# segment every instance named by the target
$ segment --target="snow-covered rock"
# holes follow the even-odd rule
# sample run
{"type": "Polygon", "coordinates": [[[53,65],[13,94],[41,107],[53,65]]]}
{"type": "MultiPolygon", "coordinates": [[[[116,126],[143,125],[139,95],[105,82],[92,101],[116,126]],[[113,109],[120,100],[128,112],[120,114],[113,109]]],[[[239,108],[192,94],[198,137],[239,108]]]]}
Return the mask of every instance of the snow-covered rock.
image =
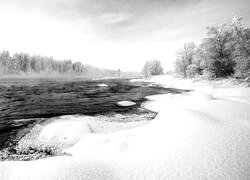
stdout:
{"type": "Polygon", "coordinates": [[[92,133],[92,129],[91,129],[90,125],[84,122],[74,121],[64,121],[60,122],[55,122],[48,125],[44,127],[40,133],[38,140],[48,140],[52,139],[58,142],[65,142],[65,141],[73,143],[86,136],[86,134],[92,133]]]}
{"type": "MultiPolygon", "coordinates": [[[[143,117],[130,115],[134,118],[141,118],[141,120],[137,122],[129,122],[125,123],[119,120],[125,118],[121,115],[117,114],[113,116],[95,116],[75,115],[71,115],[61,116],[57,118],[53,118],[48,122],[44,124],[39,124],[32,128],[29,133],[28,133],[19,141],[18,146],[21,148],[27,148],[31,146],[33,147],[48,146],[52,146],[56,147],[60,151],[73,145],[78,141],[87,137],[92,134],[104,134],[109,133],[123,129],[128,129],[137,127],[142,126],[149,123],[148,120],[143,121],[143,117]]],[[[127,118],[132,118],[131,116],[127,118]]]]}
{"type": "Polygon", "coordinates": [[[97,86],[102,87],[107,87],[108,85],[103,83],[102,84],[98,84],[97,86]]]}
{"type": "Polygon", "coordinates": [[[115,104],[122,107],[127,107],[136,105],[136,103],[131,101],[120,101],[115,104]]]}

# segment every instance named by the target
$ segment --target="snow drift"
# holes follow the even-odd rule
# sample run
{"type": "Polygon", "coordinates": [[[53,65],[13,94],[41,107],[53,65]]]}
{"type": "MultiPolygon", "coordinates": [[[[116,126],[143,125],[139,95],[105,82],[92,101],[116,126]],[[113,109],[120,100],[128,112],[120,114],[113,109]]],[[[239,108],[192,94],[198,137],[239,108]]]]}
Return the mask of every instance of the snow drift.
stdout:
{"type": "Polygon", "coordinates": [[[249,179],[250,175],[250,158],[249,154],[250,150],[250,115],[249,111],[250,107],[248,103],[230,99],[231,97],[238,98],[248,98],[250,94],[250,89],[228,89],[227,92],[235,92],[223,96],[210,91],[196,92],[184,95],[162,95],[148,97],[151,101],[143,105],[150,109],[156,110],[160,112],[154,120],[149,124],[141,127],[104,134],[90,134],[86,137],[81,139],[72,147],[64,151],[73,155],[68,157],[54,157],[35,161],[25,162],[0,162],[0,179],[6,180],[27,179],[119,179],[230,179],[249,179]]]}

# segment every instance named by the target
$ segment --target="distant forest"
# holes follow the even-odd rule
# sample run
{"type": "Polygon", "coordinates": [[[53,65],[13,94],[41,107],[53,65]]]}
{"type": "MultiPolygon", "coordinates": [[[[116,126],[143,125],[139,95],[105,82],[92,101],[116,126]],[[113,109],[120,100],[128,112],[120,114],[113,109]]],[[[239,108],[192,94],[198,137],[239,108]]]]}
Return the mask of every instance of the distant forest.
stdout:
{"type": "Polygon", "coordinates": [[[15,53],[12,57],[8,51],[2,51],[0,54],[0,75],[22,75],[26,74],[28,75],[32,74],[51,75],[69,75],[92,76],[104,76],[115,77],[120,76],[120,70],[114,70],[102,69],[89,65],[85,65],[80,62],[73,62],[70,60],[62,60],[64,61],[54,59],[53,57],[49,57],[37,55],[31,55],[27,53],[15,53]]]}
{"type": "Polygon", "coordinates": [[[180,49],[177,53],[175,65],[176,72],[180,73],[184,78],[191,77],[189,78],[200,76],[206,78],[223,78],[232,76],[238,78],[242,78],[246,77],[250,75],[250,28],[243,23],[243,19],[235,16],[231,24],[223,24],[219,26],[209,27],[207,28],[208,32],[206,37],[204,37],[199,45],[197,45],[193,42],[185,43],[182,49],[180,49]]]}

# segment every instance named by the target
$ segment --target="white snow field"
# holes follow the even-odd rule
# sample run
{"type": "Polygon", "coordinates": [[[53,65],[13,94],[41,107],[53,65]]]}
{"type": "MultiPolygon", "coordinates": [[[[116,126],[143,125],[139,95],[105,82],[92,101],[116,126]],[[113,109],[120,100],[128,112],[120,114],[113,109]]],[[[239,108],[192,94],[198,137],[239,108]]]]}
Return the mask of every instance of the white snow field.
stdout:
{"type": "MultiPolygon", "coordinates": [[[[0,180],[7,180],[32,179],[50,180],[61,179],[66,180],[95,179],[112,179],[116,180],[145,179],[153,180],[168,179],[187,179],[198,180],[202,179],[243,180],[250,179],[250,88],[241,88],[215,89],[211,87],[197,87],[195,91],[182,95],[160,95],[147,97],[150,101],[142,105],[145,107],[159,112],[155,119],[150,123],[146,125],[132,129],[118,131],[106,134],[89,134],[80,140],[73,146],[65,151],[73,156],[67,156],[53,157],[40,160],[25,162],[12,162],[10,161],[0,162],[0,180]]],[[[50,128],[48,132],[54,132],[50,128]]],[[[75,127],[67,124],[68,127],[75,127]]],[[[57,132],[56,136],[61,136],[57,132]]]]}

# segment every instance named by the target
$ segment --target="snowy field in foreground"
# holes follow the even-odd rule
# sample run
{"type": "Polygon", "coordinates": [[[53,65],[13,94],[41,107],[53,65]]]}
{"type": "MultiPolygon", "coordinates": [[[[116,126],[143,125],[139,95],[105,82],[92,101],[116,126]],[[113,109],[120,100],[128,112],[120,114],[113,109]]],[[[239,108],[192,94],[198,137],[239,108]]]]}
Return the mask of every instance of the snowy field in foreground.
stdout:
{"type": "MultiPolygon", "coordinates": [[[[142,105],[145,107],[160,112],[157,116],[151,123],[144,126],[133,129],[119,131],[107,134],[90,134],[79,141],[72,147],[64,151],[73,155],[71,156],[63,157],[54,157],[35,161],[25,162],[0,162],[0,180],[6,180],[11,179],[15,180],[20,179],[112,179],[224,179],[230,179],[234,180],[239,179],[249,179],[250,175],[250,107],[249,101],[250,93],[249,88],[214,89],[214,88],[207,86],[202,87],[195,87],[196,91],[183,95],[160,95],[148,97],[151,101],[142,105]]],[[[166,79],[158,80],[157,81],[168,86],[169,84],[166,79]]],[[[181,84],[183,88],[191,85],[189,84],[181,84]]]]}

